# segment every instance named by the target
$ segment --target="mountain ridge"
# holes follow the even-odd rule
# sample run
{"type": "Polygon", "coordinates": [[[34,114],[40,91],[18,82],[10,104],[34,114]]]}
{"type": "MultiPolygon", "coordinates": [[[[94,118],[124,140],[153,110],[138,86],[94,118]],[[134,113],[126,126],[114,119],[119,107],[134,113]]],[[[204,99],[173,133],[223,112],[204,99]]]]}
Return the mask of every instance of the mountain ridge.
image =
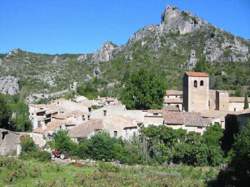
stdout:
{"type": "MultiPolygon", "coordinates": [[[[0,64],[1,68],[0,73],[4,76],[10,75],[16,77],[20,80],[22,88],[28,93],[36,91],[46,90],[49,92],[64,89],[73,82],[77,81],[80,85],[99,78],[99,89],[103,90],[110,85],[115,85],[121,81],[125,74],[139,68],[150,68],[159,70],[165,74],[171,88],[179,88],[182,82],[174,79],[180,79],[183,72],[187,70],[193,70],[197,65],[197,63],[204,63],[210,66],[212,78],[217,76],[218,80],[222,79],[220,72],[228,68],[228,74],[230,67],[237,66],[243,75],[249,73],[245,69],[250,63],[250,43],[248,40],[235,36],[216,27],[204,20],[186,11],[182,11],[176,7],[172,6],[167,6],[161,16],[161,22],[143,27],[134,33],[124,45],[117,45],[110,41],[105,42],[95,53],[69,54],[54,54],[56,55],[36,53],[15,49],[6,54],[0,55],[0,64]]],[[[238,81],[235,78],[236,86],[250,85],[250,79],[238,81]]],[[[226,88],[231,88],[232,86],[226,83],[226,88]]],[[[226,81],[231,78],[227,76],[226,81]]]]}

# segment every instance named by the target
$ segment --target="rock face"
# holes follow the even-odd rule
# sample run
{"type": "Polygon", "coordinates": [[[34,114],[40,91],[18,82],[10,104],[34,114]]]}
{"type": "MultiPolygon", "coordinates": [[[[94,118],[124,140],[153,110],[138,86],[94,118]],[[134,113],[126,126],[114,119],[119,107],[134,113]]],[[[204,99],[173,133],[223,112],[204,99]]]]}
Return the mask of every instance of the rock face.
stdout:
{"type": "Polygon", "coordinates": [[[83,54],[81,55],[77,58],[77,61],[81,63],[82,63],[87,60],[87,54],[83,54]]]}
{"type": "MultiPolygon", "coordinates": [[[[127,43],[129,50],[131,50],[132,46],[139,43],[141,48],[146,48],[151,50],[156,58],[161,55],[163,50],[187,56],[186,57],[188,67],[194,67],[199,57],[204,56],[207,62],[211,63],[218,62],[246,62],[250,59],[249,49],[250,45],[249,41],[238,37],[236,37],[231,34],[217,28],[210,24],[206,21],[188,12],[179,10],[177,7],[167,6],[162,15],[160,24],[147,26],[134,33],[127,43]],[[194,51],[193,55],[189,53],[191,49],[194,51]]],[[[127,52],[127,56],[132,56],[131,52],[127,52]]]]}
{"type": "Polygon", "coordinates": [[[181,11],[177,8],[172,6],[167,6],[167,7],[165,10],[162,15],[162,19],[160,27],[162,33],[163,32],[176,32],[182,34],[184,34],[189,33],[201,28],[202,27],[207,25],[207,23],[201,19],[197,17],[192,15],[192,14],[187,12],[181,11]]]}
{"type": "Polygon", "coordinates": [[[190,57],[189,57],[187,65],[187,69],[192,70],[195,66],[198,60],[196,57],[196,51],[192,49],[190,53],[190,57]]]}
{"type": "Polygon", "coordinates": [[[16,78],[12,76],[8,76],[4,77],[0,77],[0,93],[6,94],[13,95],[17,94],[19,91],[19,86],[18,81],[20,81],[16,78]]]}
{"type": "Polygon", "coordinates": [[[113,57],[113,52],[118,49],[118,46],[116,45],[111,42],[107,42],[105,43],[104,43],[100,50],[96,51],[98,52],[96,53],[92,56],[92,60],[95,62],[105,62],[110,61],[113,57]]]}
{"type": "Polygon", "coordinates": [[[222,42],[220,44],[216,38],[212,38],[208,40],[205,42],[205,46],[203,51],[203,55],[204,53],[207,61],[212,62],[222,62],[226,61],[231,62],[246,62],[249,58],[250,57],[249,53],[249,49],[247,45],[242,42],[242,41],[235,37],[233,37],[233,39],[224,38],[222,42]]]}

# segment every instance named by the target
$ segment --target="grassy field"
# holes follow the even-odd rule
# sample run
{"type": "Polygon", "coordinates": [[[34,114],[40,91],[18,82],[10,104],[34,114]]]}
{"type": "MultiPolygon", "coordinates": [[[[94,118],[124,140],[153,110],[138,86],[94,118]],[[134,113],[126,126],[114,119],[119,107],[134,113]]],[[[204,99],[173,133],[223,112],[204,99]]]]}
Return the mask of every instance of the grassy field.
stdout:
{"type": "Polygon", "coordinates": [[[126,166],[118,167],[108,163],[98,163],[97,166],[85,166],[81,164],[61,165],[50,162],[46,163],[40,162],[33,160],[22,160],[11,158],[2,158],[0,160],[0,187],[5,186],[12,187],[10,186],[27,187],[45,187],[92,186],[92,187],[99,186],[111,186],[115,187],[126,186],[131,186],[135,187],[144,186],[162,186],[166,187],[177,186],[206,186],[206,182],[214,178],[218,174],[218,169],[210,167],[199,167],[181,166],[181,165],[172,167],[154,166],[126,166]]]}

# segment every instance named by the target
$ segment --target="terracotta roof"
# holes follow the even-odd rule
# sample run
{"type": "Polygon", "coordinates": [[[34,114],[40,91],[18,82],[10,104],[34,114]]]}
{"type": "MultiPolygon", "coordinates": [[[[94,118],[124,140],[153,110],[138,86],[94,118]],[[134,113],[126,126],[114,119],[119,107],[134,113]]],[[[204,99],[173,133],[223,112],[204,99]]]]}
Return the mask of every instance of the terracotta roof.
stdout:
{"type": "Polygon", "coordinates": [[[209,76],[208,73],[204,72],[185,72],[186,75],[192,77],[208,77],[209,76]]]}
{"type": "Polygon", "coordinates": [[[135,127],[137,127],[137,125],[136,121],[128,117],[123,116],[119,115],[116,115],[112,116],[108,116],[105,118],[103,118],[103,123],[104,121],[105,128],[110,129],[117,129],[115,130],[121,129],[135,127]]]}
{"type": "Polygon", "coordinates": [[[70,129],[69,132],[69,136],[75,138],[85,138],[89,136],[87,135],[89,135],[97,130],[101,130],[104,129],[103,121],[99,119],[92,119],[75,127],[70,129]]]}
{"type": "Polygon", "coordinates": [[[181,125],[190,126],[201,127],[205,127],[209,125],[210,121],[210,120],[204,118],[203,119],[199,113],[189,112],[179,112],[169,111],[165,111],[163,114],[163,116],[165,124],[172,124],[181,125]]]}
{"type": "Polygon", "coordinates": [[[179,96],[183,95],[183,91],[175,90],[166,90],[166,95],[170,96],[171,95],[181,95],[179,96]]]}
{"type": "Polygon", "coordinates": [[[63,125],[66,125],[67,122],[64,120],[54,120],[56,121],[49,122],[46,127],[39,127],[33,130],[33,132],[37,133],[41,133],[42,134],[50,131],[54,131],[59,128],[63,125]]]}
{"type": "Polygon", "coordinates": [[[201,112],[201,116],[207,118],[223,118],[230,112],[226,111],[214,110],[208,110],[210,111],[205,111],[201,112]]]}

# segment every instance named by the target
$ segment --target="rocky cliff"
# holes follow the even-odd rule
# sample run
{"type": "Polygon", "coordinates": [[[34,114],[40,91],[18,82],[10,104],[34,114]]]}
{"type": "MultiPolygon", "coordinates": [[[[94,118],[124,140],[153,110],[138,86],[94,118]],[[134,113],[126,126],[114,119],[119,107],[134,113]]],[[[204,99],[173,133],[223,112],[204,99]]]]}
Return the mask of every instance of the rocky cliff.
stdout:
{"type": "Polygon", "coordinates": [[[20,81],[16,78],[12,76],[8,76],[4,77],[0,77],[0,93],[5,94],[14,95],[18,93],[19,91],[19,86],[18,81],[20,81]]]}
{"type": "Polygon", "coordinates": [[[212,79],[211,83],[215,87],[220,87],[229,89],[233,89],[238,86],[250,85],[249,73],[250,73],[250,41],[233,35],[214,26],[201,18],[189,12],[180,10],[176,7],[172,6],[167,6],[162,13],[160,23],[146,26],[134,33],[129,39],[127,43],[121,46],[117,46],[111,42],[104,43],[102,47],[94,53],[86,54],[69,54],[53,55],[32,53],[18,49],[13,50],[6,54],[0,54],[0,74],[3,76],[11,75],[20,79],[20,83],[22,87],[22,91],[30,92],[42,90],[48,92],[67,89],[70,84],[76,81],[82,83],[94,80],[98,78],[101,87],[113,83],[119,83],[126,73],[139,68],[151,68],[164,73],[170,87],[179,87],[181,84],[181,76],[184,71],[191,70],[196,67],[197,63],[204,63],[210,66],[210,72],[212,79]]]}

